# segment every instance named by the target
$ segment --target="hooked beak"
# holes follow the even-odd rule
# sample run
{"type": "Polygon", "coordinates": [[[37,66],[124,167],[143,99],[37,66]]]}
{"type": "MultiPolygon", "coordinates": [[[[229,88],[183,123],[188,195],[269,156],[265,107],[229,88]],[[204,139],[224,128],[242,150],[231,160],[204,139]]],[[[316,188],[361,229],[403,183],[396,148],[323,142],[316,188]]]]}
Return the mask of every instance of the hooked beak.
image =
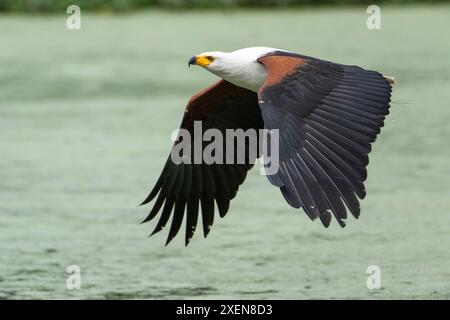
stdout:
{"type": "Polygon", "coordinates": [[[192,64],[193,65],[197,64],[197,58],[198,57],[194,56],[193,57],[192,56],[188,62],[188,63],[189,68],[192,64]]]}

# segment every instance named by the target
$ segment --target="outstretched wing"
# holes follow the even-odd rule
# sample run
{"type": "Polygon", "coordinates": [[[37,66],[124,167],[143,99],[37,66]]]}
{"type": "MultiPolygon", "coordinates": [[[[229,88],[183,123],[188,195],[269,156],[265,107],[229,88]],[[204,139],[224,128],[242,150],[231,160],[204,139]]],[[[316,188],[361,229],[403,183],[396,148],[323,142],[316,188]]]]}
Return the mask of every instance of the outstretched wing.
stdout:
{"type": "Polygon", "coordinates": [[[341,65],[304,56],[282,52],[274,52],[257,60],[267,68],[268,75],[258,94],[261,111],[267,129],[279,129],[279,140],[280,160],[278,173],[268,177],[271,183],[279,187],[287,202],[296,209],[302,207],[311,219],[319,218],[326,227],[330,224],[332,212],[340,225],[344,227],[347,216],[346,206],[356,218],[361,214],[358,198],[363,199],[366,194],[363,182],[367,178],[366,167],[371,146],[384,123],[385,117],[388,113],[391,93],[390,83],[378,72],[368,71],[356,66],[341,65]]]}
{"type": "MultiPolygon", "coordinates": [[[[163,170],[152,191],[142,204],[146,204],[156,198],[152,210],[143,222],[151,220],[163,209],[152,235],[163,229],[172,214],[172,221],[166,245],[173,239],[181,227],[184,215],[186,218],[186,229],[185,244],[187,245],[194,233],[197,223],[200,206],[201,207],[204,237],[206,237],[213,223],[214,218],[215,202],[221,217],[225,216],[229,207],[230,200],[234,198],[240,186],[246,178],[247,171],[252,167],[257,157],[249,158],[251,154],[255,154],[259,151],[250,152],[250,145],[245,143],[245,163],[237,164],[218,164],[194,163],[194,137],[198,142],[200,137],[194,135],[194,121],[202,121],[202,135],[205,130],[213,128],[218,130],[225,136],[225,129],[257,129],[264,128],[256,93],[222,80],[212,86],[198,93],[191,98],[185,110],[181,125],[181,129],[189,130],[191,141],[187,141],[192,147],[190,154],[191,164],[185,163],[175,164],[169,155],[163,170]]],[[[181,142],[180,136],[175,143],[174,147],[181,142]]],[[[201,153],[208,143],[202,143],[201,153]]],[[[235,148],[235,156],[237,157],[237,151],[235,148]]]]}

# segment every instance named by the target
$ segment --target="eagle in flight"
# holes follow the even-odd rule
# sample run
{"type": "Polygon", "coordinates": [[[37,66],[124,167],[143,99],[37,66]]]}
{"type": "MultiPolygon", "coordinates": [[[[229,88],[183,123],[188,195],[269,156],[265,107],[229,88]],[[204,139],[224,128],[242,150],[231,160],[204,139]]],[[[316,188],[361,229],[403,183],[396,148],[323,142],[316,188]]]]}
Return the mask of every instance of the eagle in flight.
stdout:
{"type": "MultiPolygon", "coordinates": [[[[227,129],[252,129],[279,130],[279,167],[277,173],[267,176],[270,183],[278,187],[290,206],[303,209],[311,220],[318,218],[328,228],[333,215],[339,224],[344,227],[348,211],[357,219],[360,214],[359,200],[367,195],[363,183],[367,177],[368,155],[389,111],[393,78],[355,66],[339,64],[278,49],[263,47],[252,47],[229,52],[206,52],[192,57],[187,63],[200,66],[221,78],[218,82],[194,95],[187,104],[180,127],[192,133],[195,121],[201,121],[204,130],[213,128],[223,132],[227,129]]],[[[207,236],[213,224],[216,206],[221,218],[227,214],[231,202],[255,161],[246,154],[246,163],[175,163],[169,157],[154,187],[142,204],[146,204],[154,200],[153,208],[143,222],[150,221],[159,214],[159,220],[152,234],[161,231],[172,217],[166,245],[175,237],[185,219],[185,245],[189,243],[195,231],[200,211],[202,216],[203,234],[207,236]]],[[[247,150],[252,147],[246,143],[247,150]]]]}

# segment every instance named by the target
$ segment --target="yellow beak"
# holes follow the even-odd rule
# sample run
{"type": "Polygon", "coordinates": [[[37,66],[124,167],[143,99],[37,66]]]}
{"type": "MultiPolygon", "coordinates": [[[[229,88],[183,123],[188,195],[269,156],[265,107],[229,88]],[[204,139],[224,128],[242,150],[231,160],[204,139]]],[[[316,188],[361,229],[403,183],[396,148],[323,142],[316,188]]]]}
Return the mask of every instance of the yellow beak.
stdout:
{"type": "Polygon", "coordinates": [[[213,62],[206,57],[207,56],[197,55],[199,56],[194,56],[191,58],[190,59],[188,63],[188,66],[193,65],[198,65],[204,67],[205,67],[212,63],[213,62]]]}

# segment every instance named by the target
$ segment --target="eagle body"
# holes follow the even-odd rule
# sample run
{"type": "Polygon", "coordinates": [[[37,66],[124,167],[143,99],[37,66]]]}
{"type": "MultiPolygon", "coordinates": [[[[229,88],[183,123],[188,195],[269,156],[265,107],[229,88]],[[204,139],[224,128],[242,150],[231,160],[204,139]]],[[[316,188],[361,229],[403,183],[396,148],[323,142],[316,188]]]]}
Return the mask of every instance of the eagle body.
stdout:
{"type": "MultiPolygon", "coordinates": [[[[222,79],[191,97],[185,109],[180,128],[190,133],[194,133],[194,122],[201,121],[203,130],[214,129],[222,133],[229,129],[238,130],[279,130],[279,170],[267,175],[269,182],[279,188],[287,203],[294,208],[302,208],[312,220],[319,219],[325,227],[329,226],[333,215],[340,226],[344,227],[348,211],[357,219],[360,213],[359,199],[363,199],[366,194],[364,183],[367,177],[368,155],[389,111],[393,78],[355,66],[339,64],[279,49],[264,47],[252,47],[229,52],[210,51],[191,57],[188,65],[199,65],[222,79]]],[[[152,234],[161,231],[172,217],[166,245],[175,237],[185,219],[185,245],[191,241],[201,215],[204,236],[208,235],[214,221],[215,211],[223,218],[229,210],[231,201],[236,195],[248,172],[262,152],[259,148],[255,153],[250,144],[245,144],[244,162],[218,163],[176,163],[169,157],[158,180],[143,204],[154,201],[153,207],[143,222],[150,221],[160,213],[158,222],[152,234]]],[[[182,140],[179,136],[172,150],[182,140]]],[[[258,141],[258,146],[268,142],[258,141]]]]}

